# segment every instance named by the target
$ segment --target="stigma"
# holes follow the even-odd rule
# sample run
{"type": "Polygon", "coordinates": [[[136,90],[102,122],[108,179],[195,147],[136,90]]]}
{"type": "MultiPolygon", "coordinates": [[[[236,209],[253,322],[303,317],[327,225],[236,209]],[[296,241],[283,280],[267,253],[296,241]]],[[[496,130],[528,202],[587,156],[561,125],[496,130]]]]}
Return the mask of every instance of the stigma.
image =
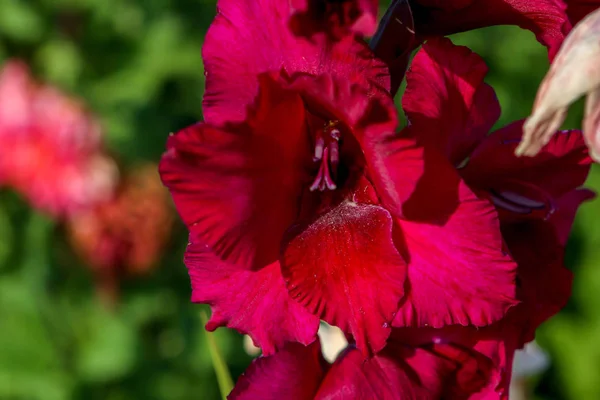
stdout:
{"type": "Polygon", "coordinates": [[[338,127],[340,121],[330,121],[325,124],[323,129],[317,133],[314,152],[313,161],[320,163],[318,173],[310,187],[310,191],[321,190],[319,191],[331,190],[335,190],[337,187],[334,180],[337,173],[337,169],[339,162],[339,141],[341,137],[341,132],[338,127]]]}

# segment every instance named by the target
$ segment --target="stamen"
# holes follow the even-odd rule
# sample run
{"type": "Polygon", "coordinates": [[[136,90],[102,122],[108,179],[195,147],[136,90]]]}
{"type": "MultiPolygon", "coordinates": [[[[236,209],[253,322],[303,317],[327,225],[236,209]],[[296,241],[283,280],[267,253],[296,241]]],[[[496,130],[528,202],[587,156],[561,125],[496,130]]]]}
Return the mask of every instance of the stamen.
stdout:
{"type": "Polygon", "coordinates": [[[326,128],[326,129],[330,129],[330,134],[331,138],[338,142],[341,137],[341,133],[339,130],[339,129],[332,127],[336,125],[330,125],[333,124],[337,124],[338,122],[336,121],[334,122],[330,122],[330,123],[326,128]]]}
{"type": "Polygon", "coordinates": [[[309,189],[311,191],[315,191],[315,190],[319,189],[323,179],[324,167],[322,162],[321,164],[316,177],[309,189]]]}
{"type": "Polygon", "coordinates": [[[334,141],[330,143],[330,159],[332,166],[336,166],[339,162],[339,145],[337,141],[334,141]]]}
{"type": "MultiPolygon", "coordinates": [[[[325,184],[329,190],[335,190],[337,187],[333,180],[331,176],[331,172],[329,167],[329,163],[325,161],[325,162],[321,164],[324,166],[324,173],[323,175],[325,184]]],[[[327,160],[329,155],[329,147],[326,147],[324,155],[324,159],[327,160]]]]}
{"type": "Polygon", "coordinates": [[[323,137],[319,135],[316,140],[315,147],[315,151],[313,161],[318,161],[322,159],[325,145],[325,141],[323,137]]]}
{"type": "Polygon", "coordinates": [[[319,190],[324,192],[326,189],[335,190],[337,187],[333,177],[337,174],[337,168],[340,160],[339,147],[339,141],[341,137],[341,132],[337,127],[339,121],[330,121],[325,124],[323,131],[317,133],[313,161],[320,162],[318,173],[309,189],[311,191],[319,190]]]}

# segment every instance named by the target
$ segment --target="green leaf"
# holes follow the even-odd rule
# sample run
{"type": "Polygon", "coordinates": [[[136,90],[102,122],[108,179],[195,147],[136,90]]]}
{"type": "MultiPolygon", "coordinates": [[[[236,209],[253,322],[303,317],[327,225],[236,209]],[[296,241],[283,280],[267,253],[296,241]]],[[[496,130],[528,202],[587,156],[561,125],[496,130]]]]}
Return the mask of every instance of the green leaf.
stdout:
{"type": "Polygon", "coordinates": [[[38,51],[36,55],[36,63],[41,67],[44,76],[47,81],[58,85],[61,87],[71,89],[75,87],[82,70],[82,61],[78,50],[73,42],[61,39],[54,39],[44,44],[38,51]]]}
{"type": "Polygon", "coordinates": [[[77,321],[79,325],[78,334],[79,343],[76,362],[78,371],[83,380],[92,383],[103,383],[119,378],[131,372],[136,364],[136,354],[138,345],[136,334],[132,327],[117,314],[96,302],[91,304],[84,310],[77,310],[84,315],[79,315],[77,321]]]}
{"type": "Polygon", "coordinates": [[[0,207],[0,271],[4,267],[8,257],[14,244],[14,235],[12,225],[9,217],[3,207],[0,207]]]}
{"type": "Polygon", "coordinates": [[[32,6],[32,3],[26,1],[12,0],[5,0],[0,3],[0,32],[13,39],[28,42],[32,42],[40,38],[44,32],[44,22],[38,13],[38,10],[32,6]]]}

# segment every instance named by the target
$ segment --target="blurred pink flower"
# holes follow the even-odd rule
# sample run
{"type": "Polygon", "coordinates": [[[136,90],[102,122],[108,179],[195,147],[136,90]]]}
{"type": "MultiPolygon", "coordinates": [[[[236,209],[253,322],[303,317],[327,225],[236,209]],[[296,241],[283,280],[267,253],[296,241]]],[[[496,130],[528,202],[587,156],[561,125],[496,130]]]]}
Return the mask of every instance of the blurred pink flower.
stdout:
{"type": "Polygon", "coordinates": [[[110,200],[98,204],[93,208],[69,220],[68,224],[74,246],[78,250],[91,266],[97,269],[115,269],[121,273],[134,274],[144,273],[156,262],[169,237],[174,217],[167,190],[161,184],[156,165],[150,164],[130,171],[120,184],[114,197],[110,200]]]}
{"type": "Polygon", "coordinates": [[[158,263],[170,236],[174,219],[174,214],[168,192],[161,184],[156,164],[149,164],[132,170],[122,179],[113,198],[97,204],[91,208],[67,220],[67,228],[72,245],[82,258],[95,272],[102,295],[108,296],[111,301],[116,297],[119,278],[143,274],[158,263]]]}
{"type": "Polygon", "coordinates": [[[20,193],[35,207],[56,217],[72,215],[109,198],[112,194],[116,178],[116,168],[111,160],[103,154],[101,147],[101,128],[93,116],[89,114],[79,102],[68,97],[54,88],[34,82],[26,65],[18,61],[8,61],[0,73],[0,140],[5,151],[0,159],[0,185],[8,186],[20,193]]]}

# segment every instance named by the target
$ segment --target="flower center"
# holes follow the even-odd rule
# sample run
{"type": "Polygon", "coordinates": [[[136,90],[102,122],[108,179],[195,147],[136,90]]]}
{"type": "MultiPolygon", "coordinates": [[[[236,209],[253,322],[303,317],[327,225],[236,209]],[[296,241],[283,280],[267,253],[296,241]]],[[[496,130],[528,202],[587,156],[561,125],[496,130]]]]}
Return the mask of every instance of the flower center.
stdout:
{"type": "Polygon", "coordinates": [[[341,137],[341,132],[338,127],[339,121],[336,120],[327,122],[322,130],[317,133],[313,161],[320,163],[318,173],[310,187],[310,191],[318,190],[323,191],[327,189],[334,191],[337,187],[334,180],[337,174],[337,170],[340,158],[339,153],[339,141],[341,137]]]}

